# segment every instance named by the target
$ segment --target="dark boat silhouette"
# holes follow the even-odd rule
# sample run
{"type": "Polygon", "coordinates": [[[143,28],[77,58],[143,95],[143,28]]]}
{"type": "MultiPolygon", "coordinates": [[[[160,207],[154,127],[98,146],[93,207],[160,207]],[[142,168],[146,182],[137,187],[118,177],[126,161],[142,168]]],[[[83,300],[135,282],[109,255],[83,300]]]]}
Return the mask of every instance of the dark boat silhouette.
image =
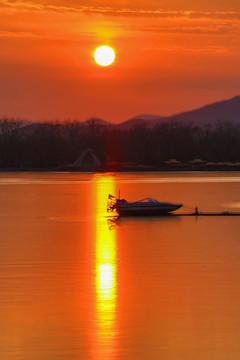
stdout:
{"type": "Polygon", "coordinates": [[[151,198],[147,198],[134,202],[129,202],[124,199],[117,198],[109,194],[107,206],[107,211],[112,212],[116,211],[119,216],[143,216],[166,215],[182,207],[182,204],[174,204],[166,202],[160,202],[155,199],[151,198]]]}

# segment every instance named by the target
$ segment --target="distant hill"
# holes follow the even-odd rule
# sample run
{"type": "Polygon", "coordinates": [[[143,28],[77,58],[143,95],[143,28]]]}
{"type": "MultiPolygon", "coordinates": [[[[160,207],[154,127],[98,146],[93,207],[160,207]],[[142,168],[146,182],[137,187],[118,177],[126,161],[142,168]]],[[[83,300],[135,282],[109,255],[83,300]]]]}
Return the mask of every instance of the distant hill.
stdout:
{"type": "Polygon", "coordinates": [[[240,125],[240,96],[236,96],[231,99],[217,102],[213,103],[192,111],[185,112],[178,114],[165,118],[165,120],[173,120],[178,122],[187,123],[192,123],[193,125],[202,127],[203,126],[210,125],[215,126],[218,122],[225,121],[240,125]]]}
{"type": "Polygon", "coordinates": [[[128,129],[135,126],[144,124],[148,127],[152,127],[159,124],[173,121],[178,122],[189,124],[196,126],[203,127],[207,125],[215,126],[219,122],[223,121],[227,121],[232,123],[236,125],[239,124],[240,126],[240,96],[232,97],[234,98],[213,103],[197,109],[195,110],[184,112],[177,114],[171,116],[165,117],[154,115],[140,115],[126,121],[118,125],[123,129],[128,129]]]}
{"type": "Polygon", "coordinates": [[[113,124],[109,122],[99,118],[91,118],[83,122],[82,123],[83,126],[91,126],[89,125],[94,124],[96,126],[112,126],[113,124]]]}
{"type": "Polygon", "coordinates": [[[150,126],[154,124],[154,122],[159,123],[157,122],[161,122],[161,120],[165,117],[163,117],[156,115],[151,115],[148,114],[144,115],[137,115],[137,116],[126,121],[122,123],[117,125],[117,127],[122,128],[120,129],[126,130],[130,129],[136,126],[143,125],[150,126]]]}
{"type": "MultiPolygon", "coordinates": [[[[130,119],[119,124],[114,124],[98,118],[92,118],[85,121],[81,122],[81,126],[92,126],[101,127],[105,126],[124,130],[128,130],[137,126],[145,125],[147,127],[151,128],[162,123],[177,122],[184,124],[191,124],[194,126],[202,127],[209,125],[213,127],[217,125],[218,122],[230,122],[235,125],[240,125],[240,97],[239,95],[229,99],[213,103],[197,109],[180,113],[165,117],[163,116],[147,114],[138,115],[130,119]]],[[[28,120],[24,120],[21,126],[26,134],[34,132],[39,123],[35,123],[28,120]]],[[[42,126],[46,128],[50,126],[49,123],[42,123],[42,126]]],[[[59,128],[64,126],[62,124],[58,124],[59,128]]]]}

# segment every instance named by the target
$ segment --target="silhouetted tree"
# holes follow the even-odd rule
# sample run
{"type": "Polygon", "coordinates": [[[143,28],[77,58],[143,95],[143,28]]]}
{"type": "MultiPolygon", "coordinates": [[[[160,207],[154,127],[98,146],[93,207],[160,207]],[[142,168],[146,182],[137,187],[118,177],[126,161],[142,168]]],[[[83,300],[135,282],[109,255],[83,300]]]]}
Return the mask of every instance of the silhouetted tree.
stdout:
{"type": "Polygon", "coordinates": [[[21,121],[2,117],[0,121],[0,167],[5,168],[40,168],[47,169],[65,165],[74,162],[85,149],[89,148],[96,152],[103,163],[114,163],[117,169],[122,169],[123,164],[149,165],[156,169],[164,166],[166,160],[174,158],[186,163],[195,158],[199,158],[213,162],[233,162],[240,161],[240,127],[226,122],[219,122],[215,128],[207,127],[202,128],[176,122],[164,123],[153,128],[148,128],[143,125],[124,131],[117,127],[106,126],[96,119],[90,119],[86,124],[68,120],[62,123],[58,122],[32,124],[24,127],[21,121]]]}

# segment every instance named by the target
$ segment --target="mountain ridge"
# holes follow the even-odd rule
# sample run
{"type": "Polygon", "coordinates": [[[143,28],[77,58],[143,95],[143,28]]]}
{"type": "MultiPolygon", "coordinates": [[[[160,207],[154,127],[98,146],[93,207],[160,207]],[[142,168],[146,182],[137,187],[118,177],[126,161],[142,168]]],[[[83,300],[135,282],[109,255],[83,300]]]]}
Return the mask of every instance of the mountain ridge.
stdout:
{"type": "MultiPolygon", "coordinates": [[[[219,122],[224,121],[232,123],[234,125],[240,125],[240,95],[237,95],[231,98],[219,101],[208,104],[199,108],[174,114],[169,116],[165,116],[146,114],[138,115],[127,120],[117,124],[98,118],[91,118],[84,121],[79,121],[79,123],[82,127],[89,126],[105,126],[123,130],[128,130],[137,126],[145,126],[149,128],[152,128],[163,123],[169,123],[173,122],[200,127],[212,126],[216,126],[219,122]]],[[[34,126],[42,122],[33,122],[26,120],[25,126],[28,127],[34,126]]],[[[48,124],[48,122],[44,122],[42,123],[48,124]]],[[[61,123],[62,126],[65,123],[61,123]]]]}
{"type": "Polygon", "coordinates": [[[240,95],[237,95],[229,99],[222,100],[205,105],[201,107],[195,109],[177,113],[169,116],[154,115],[148,114],[138,115],[118,124],[113,124],[108,121],[108,125],[117,127],[117,128],[125,130],[131,129],[133,127],[143,125],[151,128],[155,126],[163,123],[178,122],[182,124],[204,127],[209,125],[214,127],[220,122],[229,122],[235,125],[240,125],[240,95]]]}
{"type": "MultiPolygon", "coordinates": [[[[142,124],[152,127],[158,125],[162,123],[171,122],[180,122],[183,124],[190,124],[201,127],[209,125],[215,126],[220,121],[226,121],[230,122],[234,124],[240,124],[240,95],[237,95],[231,98],[219,101],[205,105],[196,109],[191,110],[178,113],[168,116],[156,116],[156,119],[151,120],[147,123],[148,122],[142,119],[142,124]]],[[[134,118],[132,118],[121,124],[131,123],[130,122],[134,123],[134,120],[139,119],[140,121],[139,115],[134,118]]]]}

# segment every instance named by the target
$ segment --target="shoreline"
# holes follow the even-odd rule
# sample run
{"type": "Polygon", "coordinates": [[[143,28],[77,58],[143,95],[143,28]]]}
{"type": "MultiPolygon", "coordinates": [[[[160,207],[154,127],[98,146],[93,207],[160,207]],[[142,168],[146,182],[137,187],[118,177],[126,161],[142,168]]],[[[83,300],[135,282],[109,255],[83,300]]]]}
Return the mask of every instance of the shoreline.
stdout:
{"type": "Polygon", "coordinates": [[[222,172],[240,172],[240,165],[226,165],[204,166],[195,166],[193,167],[177,165],[175,166],[166,166],[157,168],[148,166],[131,167],[127,167],[121,166],[117,167],[95,168],[72,168],[68,167],[50,168],[36,168],[32,167],[16,168],[0,168],[0,173],[9,172],[53,172],[88,173],[106,173],[110,172],[123,173],[148,173],[146,172],[153,173],[174,173],[189,172],[193,173],[198,172],[207,172],[211,173],[222,172]]]}

